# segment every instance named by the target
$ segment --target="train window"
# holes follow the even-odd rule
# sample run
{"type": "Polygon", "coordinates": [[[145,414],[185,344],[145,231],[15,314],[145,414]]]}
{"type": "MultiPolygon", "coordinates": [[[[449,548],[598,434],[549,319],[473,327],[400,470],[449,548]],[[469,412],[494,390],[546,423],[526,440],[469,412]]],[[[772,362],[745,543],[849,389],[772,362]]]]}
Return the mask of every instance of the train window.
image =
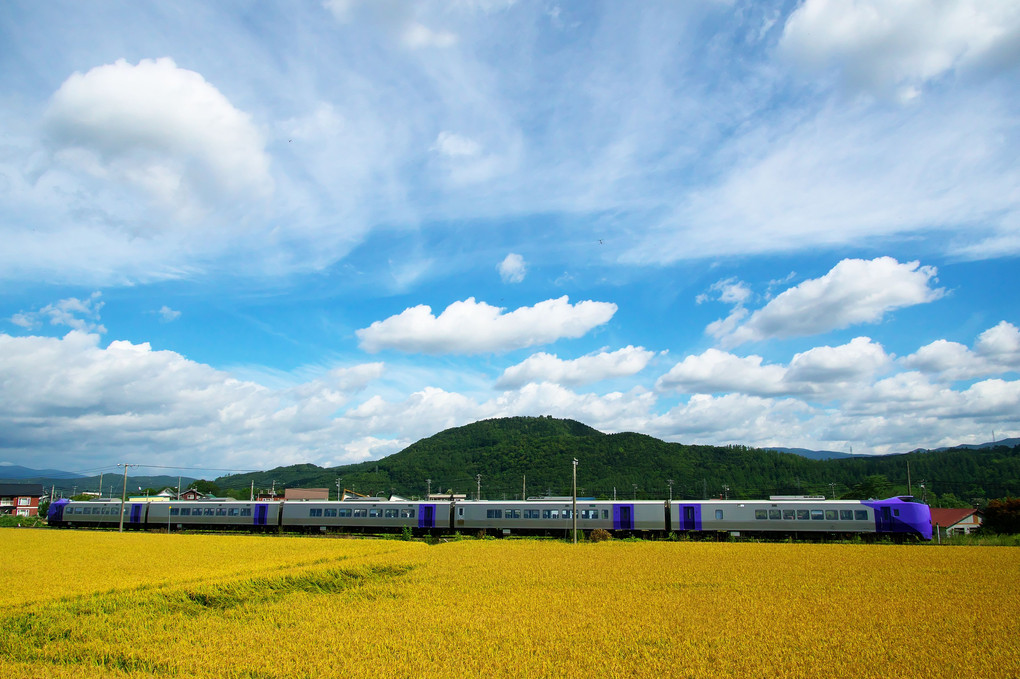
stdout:
{"type": "Polygon", "coordinates": [[[539,510],[534,510],[525,509],[523,512],[523,518],[528,519],[536,519],[540,518],[540,514],[539,510]]]}
{"type": "Polygon", "coordinates": [[[458,507],[458,516],[463,516],[464,510],[464,508],[462,507],[458,507]]]}
{"type": "Polygon", "coordinates": [[[550,510],[546,509],[542,511],[542,518],[544,519],[548,519],[552,518],[550,510]]]}
{"type": "Polygon", "coordinates": [[[309,517],[321,517],[322,515],[322,511],[324,511],[320,508],[313,508],[309,509],[309,517]]]}
{"type": "Polygon", "coordinates": [[[840,520],[853,520],[853,510],[839,510],[840,520]]]}
{"type": "Polygon", "coordinates": [[[180,515],[183,516],[190,516],[191,514],[191,509],[189,508],[182,508],[180,511],[180,515]]]}
{"type": "Polygon", "coordinates": [[[764,520],[768,518],[768,514],[767,510],[755,510],[755,520],[764,520]]]}
{"type": "Polygon", "coordinates": [[[769,509],[769,520],[781,520],[781,511],[777,509],[769,509]]]}
{"type": "Polygon", "coordinates": [[[720,509],[716,509],[715,512],[715,518],[718,520],[722,520],[724,517],[724,511],[720,509]]]}
{"type": "Polygon", "coordinates": [[[337,515],[337,510],[333,508],[328,508],[324,510],[323,515],[326,517],[336,517],[337,515]]]}
{"type": "Polygon", "coordinates": [[[898,517],[900,514],[900,510],[898,509],[894,509],[893,512],[895,514],[893,515],[898,517]]]}
{"type": "Polygon", "coordinates": [[[572,510],[563,510],[562,514],[562,518],[567,519],[571,518],[572,516],[572,510]]]}
{"type": "Polygon", "coordinates": [[[349,508],[342,508],[338,510],[338,517],[352,517],[352,510],[349,508]]]}
{"type": "Polygon", "coordinates": [[[353,516],[356,518],[362,518],[367,517],[367,509],[353,509],[353,516]]]}
{"type": "Polygon", "coordinates": [[[210,508],[206,508],[204,511],[204,515],[207,516],[213,516],[214,514],[214,509],[210,508]]]}
{"type": "Polygon", "coordinates": [[[825,520],[829,520],[832,521],[837,520],[838,514],[837,510],[825,510],[825,520]]]}
{"type": "Polygon", "coordinates": [[[173,506],[170,510],[170,515],[173,516],[178,516],[180,512],[180,508],[173,508],[173,506]]]}
{"type": "Polygon", "coordinates": [[[486,518],[492,519],[495,518],[502,518],[502,510],[496,509],[488,509],[486,512],[486,518]]]}
{"type": "Polygon", "coordinates": [[[819,509],[810,510],[811,520],[824,520],[824,511],[819,509]]]}
{"type": "Polygon", "coordinates": [[[390,508],[384,509],[384,518],[398,518],[399,514],[399,510],[390,508]]]}
{"type": "Polygon", "coordinates": [[[787,509],[783,509],[783,520],[795,520],[795,510],[787,509]]]}
{"type": "Polygon", "coordinates": [[[603,511],[602,509],[603,519],[608,519],[609,517],[609,510],[605,509],[603,511]]]}
{"type": "Polygon", "coordinates": [[[369,518],[380,518],[382,515],[382,510],[377,508],[369,509],[369,518]]]}
{"type": "Polygon", "coordinates": [[[227,509],[225,508],[217,508],[216,511],[216,515],[219,516],[226,516],[227,514],[227,509]]]}
{"type": "Polygon", "coordinates": [[[242,508],[240,512],[241,517],[242,516],[251,516],[252,512],[251,508],[242,508]]]}
{"type": "Polygon", "coordinates": [[[796,510],[797,520],[809,520],[810,516],[809,515],[809,510],[801,509],[796,510]]]}
{"type": "Polygon", "coordinates": [[[866,521],[868,518],[868,514],[867,510],[854,510],[855,520],[862,521],[866,521]]]}
{"type": "Polygon", "coordinates": [[[415,518],[415,509],[400,509],[400,518],[415,518]]]}
{"type": "Polygon", "coordinates": [[[512,519],[520,519],[521,517],[520,510],[513,509],[509,509],[505,511],[505,518],[512,519]]]}
{"type": "Polygon", "coordinates": [[[559,511],[557,510],[550,510],[550,518],[553,519],[558,519],[559,517],[559,511]]]}
{"type": "Polygon", "coordinates": [[[237,508],[230,508],[229,511],[229,515],[232,516],[238,516],[239,514],[239,509],[237,508]]]}

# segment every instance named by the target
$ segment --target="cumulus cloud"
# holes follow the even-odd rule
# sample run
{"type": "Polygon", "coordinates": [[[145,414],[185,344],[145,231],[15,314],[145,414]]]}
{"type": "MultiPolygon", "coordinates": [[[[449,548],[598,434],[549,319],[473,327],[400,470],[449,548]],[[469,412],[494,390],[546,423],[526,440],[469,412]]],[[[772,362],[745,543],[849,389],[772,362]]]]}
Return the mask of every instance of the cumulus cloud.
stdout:
{"type": "Polygon", "coordinates": [[[630,345],[624,348],[611,352],[603,351],[572,360],[563,360],[554,355],[543,352],[532,355],[519,364],[507,368],[496,382],[496,386],[503,388],[516,388],[532,382],[548,382],[566,385],[576,385],[592,383],[606,379],[633,375],[643,370],[654,355],[652,351],[630,345]]]}
{"type": "Polygon", "coordinates": [[[893,94],[904,100],[916,97],[927,83],[952,71],[980,67],[998,62],[1006,52],[1016,54],[1020,36],[1020,10],[1010,0],[964,0],[948,3],[913,0],[886,2],[879,0],[858,0],[852,3],[833,0],[807,0],[789,16],[780,43],[781,52],[812,73],[832,68],[852,87],[882,95],[893,94]]]}
{"type": "Polygon", "coordinates": [[[177,320],[181,315],[181,311],[173,309],[166,305],[164,305],[159,309],[158,313],[162,322],[167,323],[177,320]]]}
{"type": "Polygon", "coordinates": [[[100,322],[100,312],[104,305],[101,299],[101,292],[95,291],[86,299],[69,298],[47,305],[37,311],[16,313],[11,319],[13,323],[28,330],[36,329],[44,322],[57,326],[64,326],[86,332],[106,333],[106,328],[100,322]]]}
{"type": "Polygon", "coordinates": [[[273,189],[262,136],[247,114],[235,108],[220,91],[198,73],[178,67],[171,58],[143,59],[135,66],[123,60],[69,76],[53,96],[44,118],[44,125],[55,153],[65,164],[103,180],[111,180],[135,186],[159,202],[170,206],[195,206],[248,192],[263,194],[273,189]]]}
{"type": "Polygon", "coordinates": [[[1020,370],[1020,330],[1011,323],[1003,321],[979,335],[972,351],[962,344],[945,340],[938,340],[922,347],[916,352],[902,359],[904,366],[929,374],[935,374],[944,379],[956,380],[967,379],[1020,370]]]}
{"type": "Polygon", "coordinates": [[[944,289],[931,287],[937,280],[935,267],[921,265],[917,262],[901,263],[889,256],[872,260],[847,259],[840,262],[822,278],[808,280],[781,293],[739,325],[712,326],[707,330],[725,346],[732,347],[748,342],[772,338],[782,338],[813,335],[862,323],[878,323],[890,311],[939,299],[944,295],[944,289]]]}
{"type": "Polygon", "coordinates": [[[362,349],[372,352],[388,349],[429,354],[472,354],[504,351],[553,342],[562,338],[576,338],[609,321],[618,309],[614,303],[582,301],[572,306],[564,296],[541,302],[532,307],[522,307],[506,314],[502,309],[471,298],[450,304],[437,318],[428,305],[416,306],[356,332],[362,349]]]}
{"type": "Polygon", "coordinates": [[[498,266],[498,270],[501,278],[504,283],[519,283],[523,281],[526,274],[526,265],[523,256],[510,252],[498,266]]]}
{"type": "Polygon", "coordinates": [[[760,396],[832,394],[836,388],[845,388],[849,383],[868,384],[873,376],[889,367],[891,360],[881,346],[866,337],[859,337],[844,345],[816,347],[794,355],[788,366],[773,364],[764,364],[761,356],[753,355],[742,357],[715,349],[709,349],[699,355],[688,356],[659,379],[655,385],[660,389],[672,389],[691,394],[715,394],[733,392],[760,396]]]}

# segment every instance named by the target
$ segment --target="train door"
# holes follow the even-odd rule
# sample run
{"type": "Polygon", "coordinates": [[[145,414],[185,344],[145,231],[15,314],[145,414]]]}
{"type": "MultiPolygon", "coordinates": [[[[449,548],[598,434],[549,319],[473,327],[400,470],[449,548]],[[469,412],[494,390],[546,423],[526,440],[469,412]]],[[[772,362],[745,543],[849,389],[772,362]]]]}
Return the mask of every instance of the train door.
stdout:
{"type": "Polygon", "coordinates": [[[430,529],[435,527],[435,505],[431,504],[421,504],[419,507],[419,519],[418,528],[428,528],[430,529]]]}
{"type": "Polygon", "coordinates": [[[876,512],[876,532],[892,532],[892,519],[890,506],[880,506],[876,512]]]}
{"type": "Polygon", "coordinates": [[[614,505],[614,529],[619,530],[634,530],[634,505],[625,504],[614,505]]]}
{"type": "Polygon", "coordinates": [[[701,514],[701,505],[680,505],[680,524],[679,529],[685,531],[699,531],[702,529],[701,514]]]}
{"type": "Polygon", "coordinates": [[[141,516],[143,505],[139,504],[132,504],[130,509],[129,520],[130,523],[141,523],[141,516]]]}
{"type": "Polygon", "coordinates": [[[258,504],[255,508],[253,520],[253,525],[258,526],[266,526],[267,524],[268,506],[264,504],[258,504]]]}

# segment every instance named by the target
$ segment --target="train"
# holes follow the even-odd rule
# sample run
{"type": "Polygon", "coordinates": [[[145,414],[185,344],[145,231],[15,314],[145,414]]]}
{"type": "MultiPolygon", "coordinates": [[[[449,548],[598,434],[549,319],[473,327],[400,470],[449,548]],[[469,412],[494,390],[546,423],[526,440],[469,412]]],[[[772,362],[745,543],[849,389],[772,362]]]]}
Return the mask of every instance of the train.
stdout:
{"type": "Polygon", "coordinates": [[[47,524],[57,527],[120,527],[135,530],[220,530],[381,533],[409,531],[416,535],[472,534],[569,536],[574,526],[586,535],[599,528],[617,536],[717,535],[782,537],[841,536],[855,535],[932,540],[931,508],[906,495],[880,500],[827,500],[823,498],[790,497],[765,500],[638,500],[630,501],[554,498],[502,501],[480,500],[445,500],[415,501],[396,498],[366,498],[338,501],[292,500],[255,501],[215,500],[140,502],[111,499],[80,501],[61,499],[49,505],[47,524]]]}

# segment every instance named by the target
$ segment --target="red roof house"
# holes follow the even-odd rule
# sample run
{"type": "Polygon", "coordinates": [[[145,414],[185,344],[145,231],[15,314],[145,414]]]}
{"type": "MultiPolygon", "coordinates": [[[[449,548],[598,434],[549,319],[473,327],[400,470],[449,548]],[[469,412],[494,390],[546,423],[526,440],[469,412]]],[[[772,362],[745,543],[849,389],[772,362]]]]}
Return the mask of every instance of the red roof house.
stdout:
{"type": "Polygon", "coordinates": [[[932,526],[941,529],[947,536],[955,532],[961,532],[967,534],[981,527],[983,516],[979,509],[968,508],[931,508],[931,518],[932,526]]]}

